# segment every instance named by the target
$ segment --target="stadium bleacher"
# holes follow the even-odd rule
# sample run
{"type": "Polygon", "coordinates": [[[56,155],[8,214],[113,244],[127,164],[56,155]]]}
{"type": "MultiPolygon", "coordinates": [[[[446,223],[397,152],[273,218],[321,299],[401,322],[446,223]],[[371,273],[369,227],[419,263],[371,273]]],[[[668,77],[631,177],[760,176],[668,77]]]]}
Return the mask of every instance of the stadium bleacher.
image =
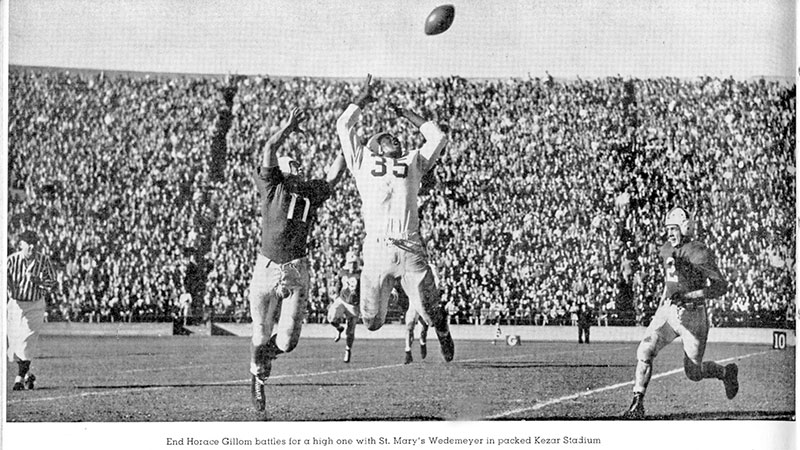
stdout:
{"type": "MultiPolygon", "coordinates": [[[[436,186],[422,198],[423,234],[442,282],[443,303],[453,300],[459,309],[452,320],[461,323],[570,324],[570,306],[586,301],[614,325],[643,324],[654,311],[663,282],[657,248],[663,241],[661,221],[668,208],[679,203],[697,215],[701,238],[712,248],[732,291],[710,304],[709,314],[714,327],[795,327],[795,87],[777,81],[700,78],[557,80],[550,78],[480,80],[449,77],[384,81],[378,104],[365,113],[361,126],[365,137],[387,125],[411,146],[420,144],[419,133],[388,118],[388,103],[408,104],[449,128],[450,143],[435,168],[436,186]]],[[[259,234],[256,191],[250,178],[258,153],[273,129],[297,105],[308,111],[307,134],[291,137],[284,148],[302,162],[308,177],[320,177],[340,147],[334,126],[359,82],[324,78],[219,77],[101,73],[11,67],[9,73],[9,169],[16,189],[24,189],[28,197],[9,203],[10,249],[16,233],[33,228],[41,234],[45,251],[58,264],[59,289],[48,304],[48,321],[134,322],[169,321],[178,314],[178,298],[185,290],[193,293],[193,313],[236,322],[249,321],[247,290],[259,234]]],[[[331,282],[349,249],[358,248],[363,234],[358,196],[349,176],[321,213],[312,242],[312,287],[308,321],[323,321],[331,282]]]]}

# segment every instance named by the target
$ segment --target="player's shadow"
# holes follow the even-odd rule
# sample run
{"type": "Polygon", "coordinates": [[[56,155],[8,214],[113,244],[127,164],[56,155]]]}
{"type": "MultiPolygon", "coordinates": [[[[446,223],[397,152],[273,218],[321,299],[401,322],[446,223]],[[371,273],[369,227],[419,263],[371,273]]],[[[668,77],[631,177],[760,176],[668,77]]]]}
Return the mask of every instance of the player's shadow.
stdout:
{"type": "Polygon", "coordinates": [[[588,364],[584,363],[576,364],[570,364],[532,361],[528,362],[517,362],[511,361],[507,362],[499,361],[475,361],[471,362],[463,362],[458,365],[463,368],[484,369],[515,369],[538,368],[626,368],[630,367],[630,364],[588,364]]]}

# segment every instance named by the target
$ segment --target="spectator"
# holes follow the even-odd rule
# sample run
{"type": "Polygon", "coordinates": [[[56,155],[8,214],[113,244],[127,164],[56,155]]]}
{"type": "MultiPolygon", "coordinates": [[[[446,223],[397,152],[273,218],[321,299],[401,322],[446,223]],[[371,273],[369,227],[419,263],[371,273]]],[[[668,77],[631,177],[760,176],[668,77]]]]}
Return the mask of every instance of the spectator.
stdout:
{"type": "MultiPolygon", "coordinates": [[[[649,323],[660,278],[658,254],[651,244],[660,233],[661,212],[676,204],[692,205],[702,235],[714,243],[720,269],[731,281],[731,292],[714,302],[716,326],[785,326],[794,315],[795,299],[795,88],[776,81],[704,78],[623,79],[619,77],[568,81],[530,79],[476,80],[449,78],[385,81],[386,93],[371,111],[385,110],[389,103],[422,105],[449,129],[450,144],[433,172],[438,186],[426,195],[421,232],[437,262],[442,289],[458,303],[464,321],[485,324],[491,297],[509,309],[528,298],[539,323],[558,305],[568,308],[582,299],[595,303],[599,324],[613,297],[618,272],[624,273],[632,291],[631,311],[643,311],[642,323],[649,323]],[[759,319],[747,321],[758,303],[759,319]],[[636,95],[626,94],[626,82],[636,95]]],[[[271,133],[263,124],[278,124],[294,104],[311,104],[305,130],[310,138],[291,143],[295,158],[318,178],[324,165],[332,162],[338,140],[330,129],[356,86],[343,80],[304,78],[283,79],[255,76],[228,81],[207,77],[147,76],[10,68],[8,130],[10,187],[27,193],[9,206],[9,229],[42,228],[42,251],[59,262],[64,273],[48,310],[48,320],[134,320],[135,294],[150,291],[153,314],[171,310],[191,271],[183,261],[183,248],[193,248],[203,290],[214,304],[221,302],[223,285],[236,308],[240,307],[258,231],[249,173],[252,148],[260,148],[271,133]],[[231,116],[224,167],[211,164],[222,159],[215,138],[227,123],[226,113],[231,116]],[[237,89],[230,101],[231,82],[237,89]]],[[[340,194],[319,212],[321,225],[311,235],[311,280],[326,280],[348,249],[364,237],[353,180],[345,179],[340,194]]],[[[359,125],[363,137],[377,132],[376,113],[366,112],[359,125]]],[[[388,131],[397,132],[401,123],[390,123],[388,131]]]]}

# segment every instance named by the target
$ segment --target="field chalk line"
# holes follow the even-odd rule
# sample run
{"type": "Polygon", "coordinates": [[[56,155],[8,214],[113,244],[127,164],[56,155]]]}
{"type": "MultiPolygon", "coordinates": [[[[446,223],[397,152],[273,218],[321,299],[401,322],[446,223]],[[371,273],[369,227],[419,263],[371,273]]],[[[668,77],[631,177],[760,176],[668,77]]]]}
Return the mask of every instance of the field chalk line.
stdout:
{"type": "MultiPolygon", "coordinates": [[[[60,400],[72,398],[79,398],[114,395],[135,392],[141,392],[156,391],[174,388],[177,386],[152,386],[150,387],[136,387],[86,392],[56,396],[18,399],[12,400],[8,400],[8,404],[15,404],[39,402],[60,400]]],[[[351,373],[396,368],[405,366],[402,364],[391,364],[378,366],[316,372],[293,374],[286,374],[271,376],[269,380],[299,377],[308,377],[328,375],[332,374],[351,373]]],[[[250,378],[244,379],[216,382],[206,383],[202,386],[221,386],[232,385],[249,382],[250,378]]],[[[512,355],[498,359],[514,359],[527,356],[533,356],[534,354],[525,353],[512,355]]],[[[474,362],[484,360],[493,360],[499,358],[472,358],[474,359],[458,360],[458,362],[474,362]]],[[[576,351],[558,352],[551,352],[546,354],[561,354],[578,352],[576,351]]],[[[601,351],[612,351],[620,349],[618,348],[613,348],[609,349],[604,349],[601,351]]],[[[542,355],[542,353],[534,353],[537,355],[542,355]]],[[[154,370],[160,370],[159,367],[154,370]]]]}
{"type": "MultiPolygon", "coordinates": [[[[635,380],[614,384],[587,391],[583,391],[573,394],[547,400],[528,407],[520,408],[488,416],[484,420],[498,419],[522,413],[539,410],[562,402],[588,396],[602,392],[616,389],[634,384],[635,380]]],[[[715,361],[720,364],[764,354],[772,352],[769,350],[724,359],[715,361]]],[[[683,372],[683,367],[671,370],[653,375],[651,379],[652,380],[683,372]]]]}

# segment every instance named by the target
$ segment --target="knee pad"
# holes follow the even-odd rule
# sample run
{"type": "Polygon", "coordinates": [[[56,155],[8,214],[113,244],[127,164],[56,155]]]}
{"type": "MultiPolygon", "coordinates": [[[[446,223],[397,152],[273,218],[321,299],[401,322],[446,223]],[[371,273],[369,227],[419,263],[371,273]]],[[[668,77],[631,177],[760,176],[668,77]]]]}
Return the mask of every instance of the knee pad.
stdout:
{"type": "Polygon", "coordinates": [[[299,331],[296,336],[294,333],[290,332],[288,333],[281,333],[274,335],[271,341],[276,355],[282,353],[288,353],[292,351],[297,345],[299,340],[299,331]]]}
{"type": "Polygon", "coordinates": [[[383,318],[376,316],[370,316],[370,317],[362,315],[362,320],[367,329],[371,331],[375,331],[381,328],[384,322],[383,318]]]}

